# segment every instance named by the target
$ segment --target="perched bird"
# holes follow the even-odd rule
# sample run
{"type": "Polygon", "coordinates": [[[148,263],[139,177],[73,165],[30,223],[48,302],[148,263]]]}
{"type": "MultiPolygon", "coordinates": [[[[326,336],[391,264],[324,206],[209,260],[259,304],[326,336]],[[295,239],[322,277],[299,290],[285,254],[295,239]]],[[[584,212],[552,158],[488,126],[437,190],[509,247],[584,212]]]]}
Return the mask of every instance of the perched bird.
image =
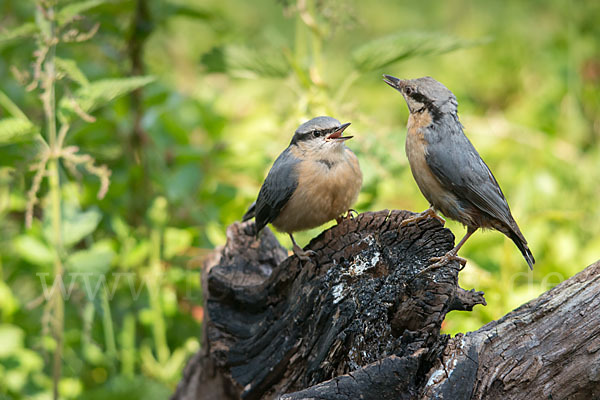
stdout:
{"type": "Polygon", "coordinates": [[[430,208],[417,216],[405,221],[405,224],[429,217],[437,218],[444,222],[434,211],[439,210],[447,217],[458,221],[467,227],[467,233],[455,247],[442,257],[437,257],[432,261],[439,261],[431,267],[442,265],[453,259],[458,261],[464,266],[467,261],[457,256],[458,251],[470,236],[479,228],[490,228],[500,231],[512,240],[520,250],[532,270],[535,261],[526,241],[512,215],[507,202],[499,185],[489,168],[464,133],[457,114],[457,100],[453,93],[442,84],[431,77],[426,77],[410,80],[403,80],[384,74],[384,81],[402,94],[408,106],[410,114],[407,125],[406,152],[414,179],[424,196],[430,202],[430,208]]]}
{"type": "Polygon", "coordinates": [[[298,127],[289,145],[278,157],[271,168],[259,192],[256,202],[252,204],[243,217],[243,221],[255,218],[257,235],[269,222],[279,231],[288,233],[292,241],[294,253],[303,260],[307,260],[312,251],[303,251],[296,243],[292,233],[316,227],[334,218],[339,222],[357,198],[362,184],[362,176],[357,157],[344,143],[353,136],[341,136],[350,123],[341,124],[338,120],[327,116],[320,116],[307,121],[298,127]]]}

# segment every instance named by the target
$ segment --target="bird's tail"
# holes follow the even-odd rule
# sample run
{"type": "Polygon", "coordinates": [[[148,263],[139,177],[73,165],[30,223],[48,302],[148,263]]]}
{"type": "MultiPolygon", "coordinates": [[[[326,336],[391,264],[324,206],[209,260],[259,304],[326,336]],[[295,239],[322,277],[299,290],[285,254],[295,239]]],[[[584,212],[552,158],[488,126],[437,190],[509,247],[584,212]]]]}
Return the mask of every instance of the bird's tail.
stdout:
{"type": "Polygon", "coordinates": [[[533,265],[535,264],[535,260],[532,253],[527,244],[527,242],[523,236],[520,232],[516,233],[511,229],[508,236],[516,245],[518,247],[529,266],[530,269],[533,270],[533,265]]]}
{"type": "Polygon", "coordinates": [[[249,220],[255,217],[256,207],[256,202],[253,202],[245,213],[242,218],[242,222],[248,221],[249,220]]]}

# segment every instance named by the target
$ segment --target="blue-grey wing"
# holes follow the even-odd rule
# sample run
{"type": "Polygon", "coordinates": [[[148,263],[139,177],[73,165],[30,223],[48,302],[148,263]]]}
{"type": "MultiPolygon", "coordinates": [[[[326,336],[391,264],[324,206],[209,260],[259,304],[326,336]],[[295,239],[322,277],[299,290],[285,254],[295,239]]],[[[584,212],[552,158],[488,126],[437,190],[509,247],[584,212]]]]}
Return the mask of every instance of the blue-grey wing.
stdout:
{"type": "Polygon", "coordinates": [[[257,234],[261,230],[269,223],[276,219],[282,209],[296,190],[298,183],[297,164],[301,161],[293,156],[288,147],[276,160],[270,170],[259,192],[254,211],[256,224],[256,230],[257,234]]]}
{"type": "Polygon", "coordinates": [[[424,136],[428,143],[425,157],[427,164],[443,186],[452,191],[461,201],[469,203],[490,216],[501,221],[512,228],[515,223],[504,195],[498,183],[490,170],[472,144],[462,131],[460,124],[456,123],[454,129],[447,128],[448,124],[441,125],[446,131],[437,131],[430,128],[424,136]]]}

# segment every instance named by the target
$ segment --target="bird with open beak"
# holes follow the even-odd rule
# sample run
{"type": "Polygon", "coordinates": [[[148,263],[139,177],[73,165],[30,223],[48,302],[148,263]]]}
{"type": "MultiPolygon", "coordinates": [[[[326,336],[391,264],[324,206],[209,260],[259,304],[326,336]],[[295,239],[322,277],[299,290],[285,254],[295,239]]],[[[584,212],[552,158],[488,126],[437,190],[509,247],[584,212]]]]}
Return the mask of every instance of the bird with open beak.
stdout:
{"type": "Polygon", "coordinates": [[[357,157],[344,143],[353,136],[342,136],[350,123],[341,124],[338,120],[327,116],[320,116],[301,124],[297,129],[289,145],[278,157],[271,168],[259,192],[256,202],[252,204],[243,217],[243,222],[255,217],[256,235],[270,222],[277,230],[289,234],[293,244],[293,251],[301,260],[308,260],[312,251],[304,251],[297,244],[292,233],[313,228],[333,219],[340,222],[343,214],[347,213],[357,198],[362,184],[362,176],[357,157]]]}
{"type": "Polygon", "coordinates": [[[508,203],[497,181],[489,168],[464,133],[457,112],[458,103],[454,94],[441,83],[430,77],[408,80],[402,80],[389,75],[384,75],[384,81],[402,94],[408,106],[410,114],[408,119],[405,149],[413,176],[424,197],[430,202],[430,208],[417,216],[403,221],[404,225],[424,218],[433,217],[445,222],[434,211],[439,210],[447,217],[460,222],[467,227],[467,233],[455,247],[442,257],[435,258],[432,268],[443,265],[450,260],[457,260],[464,266],[467,261],[457,256],[458,251],[470,236],[479,228],[490,228],[502,232],[516,244],[531,269],[535,261],[526,241],[511,213],[508,203]]]}

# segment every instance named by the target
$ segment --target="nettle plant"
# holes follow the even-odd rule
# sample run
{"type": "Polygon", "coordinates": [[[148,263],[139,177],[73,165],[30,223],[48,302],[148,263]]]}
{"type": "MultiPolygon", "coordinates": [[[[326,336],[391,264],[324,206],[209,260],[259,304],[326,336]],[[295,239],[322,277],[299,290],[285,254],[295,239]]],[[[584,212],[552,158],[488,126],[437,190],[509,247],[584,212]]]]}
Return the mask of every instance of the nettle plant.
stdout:
{"type": "MultiPolygon", "coordinates": [[[[95,0],[66,4],[62,8],[57,0],[40,0],[36,5],[35,22],[29,22],[11,30],[0,33],[0,41],[13,40],[35,40],[32,68],[28,69],[11,66],[11,72],[30,94],[38,94],[44,120],[38,121],[29,117],[0,89],[0,148],[19,147],[28,151],[35,148],[35,154],[28,154],[30,174],[24,175],[29,179],[25,210],[25,225],[29,230],[36,215],[41,215],[40,235],[20,235],[13,243],[37,264],[51,265],[51,290],[45,291],[32,306],[44,304],[42,333],[54,342],[49,348],[53,348],[52,363],[55,399],[58,395],[58,382],[60,378],[63,352],[64,310],[64,290],[57,290],[57,285],[64,287],[63,276],[68,265],[75,271],[81,266],[91,266],[94,273],[107,272],[111,261],[111,253],[104,246],[92,244],[89,248],[79,249],[74,246],[96,230],[102,216],[97,208],[82,211],[76,203],[68,200],[69,179],[80,179],[82,172],[95,176],[101,181],[97,196],[101,200],[109,189],[111,171],[104,165],[99,165],[91,155],[83,153],[74,145],[66,146],[65,142],[74,124],[90,123],[96,121],[91,113],[115,99],[152,82],[152,77],[144,76],[90,81],[74,60],[58,56],[61,47],[90,40],[99,31],[100,23],[91,23],[81,14],[103,3],[95,0]]],[[[9,168],[11,174],[18,173],[18,169],[10,166],[3,168],[3,176],[9,168]]]]}

